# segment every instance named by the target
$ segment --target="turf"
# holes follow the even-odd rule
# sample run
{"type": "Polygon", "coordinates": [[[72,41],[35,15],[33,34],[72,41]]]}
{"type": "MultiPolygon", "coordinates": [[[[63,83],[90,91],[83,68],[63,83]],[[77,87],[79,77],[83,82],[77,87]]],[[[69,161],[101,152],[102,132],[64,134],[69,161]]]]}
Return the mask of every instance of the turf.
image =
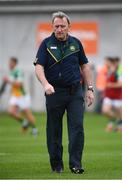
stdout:
{"type": "Polygon", "coordinates": [[[113,132],[111,133],[106,133],[104,130],[107,120],[103,116],[92,113],[85,113],[85,146],[83,160],[83,164],[85,169],[85,173],[83,175],[79,175],[71,174],[68,167],[68,162],[67,143],[68,145],[67,134],[66,119],[64,116],[63,146],[64,144],[64,156],[63,156],[65,168],[63,173],[61,174],[52,173],[50,169],[47,150],[46,145],[45,127],[46,123],[46,115],[42,113],[43,114],[35,114],[37,121],[37,125],[39,129],[39,136],[35,138],[29,132],[26,134],[22,134],[20,128],[20,124],[14,121],[11,117],[6,114],[0,114],[0,179],[10,179],[8,178],[15,179],[122,179],[122,133],[113,132]]]}

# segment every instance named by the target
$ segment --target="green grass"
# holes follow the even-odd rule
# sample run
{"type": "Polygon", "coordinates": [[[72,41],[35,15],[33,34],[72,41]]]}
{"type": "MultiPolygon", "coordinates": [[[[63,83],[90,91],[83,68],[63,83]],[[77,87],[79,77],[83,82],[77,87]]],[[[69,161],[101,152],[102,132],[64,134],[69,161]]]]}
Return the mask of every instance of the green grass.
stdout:
{"type": "Polygon", "coordinates": [[[85,169],[85,173],[83,175],[79,175],[71,174],[68,167],[68,159],[67,146],[68,142],[67,137],[66,120],[64,116],[64,129],[63,136],[64,154],[63,158],[65,167],[64,172],[61,174],[52,173],[50,169],[47,150],[46,145],[46,134],[45,130],[46,118],[45,114],[35,114],[37,121],[37,125],[39,129],[39,136],[36,138],[32,137],[29,132],[26,134],[22,134],[20,130],[20,124],[14,121],[11,117],[6,114],[0,114],[0,179],[10,179],[8,178],[15,179],[122,179],[122,133],[105,133],[104,129],[107,122],[103,116],[95,114],[89,113],[85,113],[85,146],[83,160],[83,164],[85,169]]]}

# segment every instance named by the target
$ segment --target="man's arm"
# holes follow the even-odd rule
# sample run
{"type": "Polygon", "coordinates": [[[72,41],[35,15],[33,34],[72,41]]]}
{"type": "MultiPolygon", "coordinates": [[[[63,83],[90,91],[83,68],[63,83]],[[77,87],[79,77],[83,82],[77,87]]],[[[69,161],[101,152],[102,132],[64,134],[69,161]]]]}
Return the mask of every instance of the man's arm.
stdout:
{"type": "Polygon", "coordinates": [[[21,87],[23,83],[19,80],[14,80],[6,76],[3,78],[3,80],[7,85],[7,83],[13,85],[17,87],[21,87]]]}
{"type": "Polygon", "coordinates": [[[94,96],[92,86],[92,77],[91,68],[88,62],[87,64],[83,64],[81,67],[82,72],[85,83],[85,84],[87,87],[86,97],[86,101],[88,105],[88,106],[92,105],[92,104],[94,100],[94,96]]]}
{"type": "Polygon", "coordinates": [[[41,65],[37,64],[35,67],[35,72],[38,79],[42,85],[46,94],[49,95],[53,94],[55,92],[54,87],[50,84],[49,83],[46,78],[45,75],[44,71],[44,67],[41,65]]]}
{"type": "Polygon", "coordinates": [[[0,87],[0,96],[4,93],[7,83],[3,81],[1,86],[0,87]]]}
{"type": "Polygon", "coordinates": [[[84,63],[81,67],[81,68],[83,75],[84,80],[87,87],[90,86],[92,86],[92,77],[91,68],[89,63],[85,64],[84,63]]]}
{"type": "Polygon", "coordinates": [[[111,82],[107,83],[107,86],[105,87],[110,88],[122,88],[122,81],[120,82],[121,81],[117,82],[111,82]]]}

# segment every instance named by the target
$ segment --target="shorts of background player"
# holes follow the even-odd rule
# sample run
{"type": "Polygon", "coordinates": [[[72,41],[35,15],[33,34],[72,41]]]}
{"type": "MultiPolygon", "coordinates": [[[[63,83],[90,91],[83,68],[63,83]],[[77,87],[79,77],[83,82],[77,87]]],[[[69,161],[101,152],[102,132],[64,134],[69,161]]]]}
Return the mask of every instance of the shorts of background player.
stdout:
{"type": "Polygon", "coordinates": [[[31,106],[31,100],[29,95],[24,95],[26,96],[15,97],[17,96],[11,96],[9,103],[9,105],[15,105],[19,107],[19,108],[23,110],[27,108],[30,108],[31,106]]]}
{"type": "Polygon", "coordinates": [[[119,100],[114,99],[114,100],[106,97],[106,98],[103,99],[103,105],[109,105],[116,108],[122,107],[122,100],[121,99],[119,100]]]}

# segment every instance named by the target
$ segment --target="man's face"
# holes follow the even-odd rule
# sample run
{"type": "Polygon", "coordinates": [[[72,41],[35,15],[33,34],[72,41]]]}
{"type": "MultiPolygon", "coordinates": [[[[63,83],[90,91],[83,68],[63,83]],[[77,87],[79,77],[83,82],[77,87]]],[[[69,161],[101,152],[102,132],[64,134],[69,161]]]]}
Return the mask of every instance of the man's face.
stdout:
{"type": "Polygon", "coordinates": [[[111,66],[111,61],[109,59],[105,59],[105,63],[107,68],[109,69],[111,66]]]}
{"type": "Polygon", "coordinates": [[[11,70],[15,68],[16,64],[15,62],[10,59],[9,64],[9,69],[11,70]]]}
{"type": "Polygon", "coordinates": [[[65,41],[66,40],[69,29],[69,25],[66,18],[65,17],[63,18],[57,18],[59,17],[55,18],[53,24],[52,25],[54,33],[56,38],[61,41],[65,41]]]}

